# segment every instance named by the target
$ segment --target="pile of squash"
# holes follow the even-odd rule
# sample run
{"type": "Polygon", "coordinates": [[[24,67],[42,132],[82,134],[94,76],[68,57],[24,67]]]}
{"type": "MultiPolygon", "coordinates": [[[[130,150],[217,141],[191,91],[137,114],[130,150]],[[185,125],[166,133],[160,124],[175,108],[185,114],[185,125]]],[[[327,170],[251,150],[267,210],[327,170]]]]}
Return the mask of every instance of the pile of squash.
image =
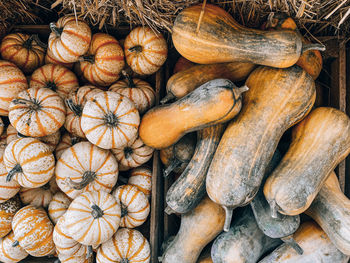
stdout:
{"type": "Polygon", "coordinates": [[[350,254],[350,201],[341,191],[334,169],[350,152],[350,118],[340,110],[328,107],[314,107],[316,96],[315,80],[322,69],[322,44],[312,44],[303,39],[292,19],[280,14],[271,15],[261,30],[250,29],[237,24],[229,14],[217,6],[205,3],[184,9],[176,18],[172,31],[172,40],[176,49],[182,56],[175,68],[176,72],[167,82],[167,94],[162,101],[163,105],[151,109],[143,116],[139,129],[140,138],[146,145],[160,150],[166,177],[173,171],[181,174],[166,192],[166,213],[181,215],[181,225],[178,233],[164,244],[164,252],[160,259],[164,263],[202,263],[206,262],[223,263],[273,263],[313,263],[320,262],[335,263],[348,262],[350,254]],[[277,149],[282,136],[287,130],[291,132],[290,146],[283,154],[277,149]],[[238,87],[233,83],[241,83],[245,83],[238,87]],[[192,138],[196,132],[197,142],[192,138]]]}
{"type": "Polygon", "coordinates": [[[142,143],[138,132],[141,116],[155,104],[155,90],[144,79],[157,71],[167,59],[167,44],[163,36],[146,27],[135,27],[124,40],[119,42],[115,37],[104,33],[92,33],[87,23],[72,16],[65,16],[50,25],[51,33],[46,44],[36,36],[23,33],[10,33],[2,39],[0,47],[1,58],[0,63],[0,164],[0,261],[6,263],[18,262],[30,255],[35,257],[56,256],[61,263],[114,262],[150,262],[150,244],[140,231],[144,230],[147,237],[147,227],[138,228],[146,222],[150,212],[150,204],[152,171],[146,163],[151,159],[154,149],[142,143]],[[118,177],[120,171],[125,172],[126,177],[118,177]],[[143,79],[133,78],[138,73],[143,79]]]}

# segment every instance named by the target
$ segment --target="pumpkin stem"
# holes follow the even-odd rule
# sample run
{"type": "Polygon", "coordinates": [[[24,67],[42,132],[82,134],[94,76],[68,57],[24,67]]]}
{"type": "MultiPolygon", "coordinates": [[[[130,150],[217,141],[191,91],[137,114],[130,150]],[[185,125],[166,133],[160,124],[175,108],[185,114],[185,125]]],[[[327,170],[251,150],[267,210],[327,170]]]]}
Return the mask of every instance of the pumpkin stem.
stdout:
{"type": "Polygon", "coordinates": [[[95,204],[94,204],[90,207],[92,208],[92,212],[91,213],[95,220],[96,219],[97,219],[103,216],[104,214],[104,213],[100,207],[95,204]]]}
{"type": "Polygon", "coordinates": [[[179,167],[182,163],[181,161],[176,158],[170,163],[170,164],[163,172],[163,176],[166,177],[170,176],[169,175],[175,168],[179,167]]]}
{"type": "Polygon", "coordinates": [[[52,22],[49,24],[51,31],[55,33],[57,37],[60,37],[63,31],[63,28],[58,28],[54,22],[52,22]]]}
{"type": "Polygon", "coordinates": [[[122,75],[126,78],[128,82],[128,86],[131,88],[136,88],[136,86],[133,80],[130,76],[125,70],[122,70],[122,75]]]}
{"type": "Polygon", "coordinates": [[[170,90],[162,100],[160,100],[161,105],[162,104],[164,104],[173,99],[176,98],[173,94],[172,92],[171,94],[170,90]]]}
{"type": "Polygon", "coordinates": [[[22,134],[18,132],[17,131],[17,136],[21,138],[27,138],[28,136],[22,134]]]}
{"type": "Polygon", "coordinates": [[[24,104],[24,105],[28,103],[30,103],[31,104],[30,109],[32,111],[36,111],[40,109],[41,107],[40,102],[36,101],[35,99],[31,100],[23,99],[15,99],[11,101],[13,102],[12,103],[16,104],[14,105],[20,104],[24,104]]]}
{"type": "Polygon", "coordinates": [[[138,45],[134,46],[128,49],[128,51],[133,52],[138,52],[138,53],[142,52],[142,46],[141,45],[138,45]]]}
{"type": "Polygon", "coordinates": [[[66,99],[66,103],[69,109],[77,116],[81,116],[82,114],[82,107],[79,105],[73,103],[72,99],[66,99]]]}
{"type": "Polygon", "coordinates": [[[164,211],[167,215],[170,215],[174,213],[175,211],[171,208],[168,206],[167,206],[164,211]]]}
{"type": "Polygon", "coordinates": [[[125,147],[124,150],[124,154],[126,159],[127,159],[132,155],[133,151],[134,150],[130,147],[125,147]]]}
{"type": "Polygon", "coordinates": [[[228,232],[231,224],[233,213],[234,208],[230,207],[223,206],[223,207],[225,211],[225,216],[224,231],[227,232],[228,232]]]}
{"type": "Polygon", "coordinates": [[[129,260],[126,258],[121,258],[123,259],[119,262],[122,263],[129,263],[129,260]]]}
{"type": "Polygon", "coordinates": [[[300,255],[302,255],[304,251],[303,250],[296,242],[293,237],[293,235],[291,235],[284,237],[280,238],[282,241],[289,245],[300,255]]]}
{"type": "Polygon", "coordinates": [[[86,55],[81,57],[77,60],[80,62],[84,62],[84,61],[88,62],[92,64],[94,64],[95,60],[95,56],[93,55],[86,55]]]}
{"type": "Polygon", "coordinates": [[[23,42],[23,47],[27,49],[31,49],[33,40],[34,40],[34,35],[31,35],[27,40],[23,42]]]}
{"type": "Polygon", "coordinates": [[[12,243],[12,247],[17,247],[19,245],[19,241],[17,240],[12,243]]]}
{"type": "Polygon", "coordinates": [[[127,207],[123,204],[121,204],[121,218],[127,216],[128,212],[127,207]]]}
{"type": "Polygon", "coordinates": [[[249,90],[249,87],[245,85],[237,89],[237,91],[236,91],[239,97],[242,93],[243,93],[249,90]]]}
{"type": "Polygon", "coordinates": [[[91,171],[86,171],[83,173],[82,180],[79,182],[75,182],[69,177],[66,178],[67,181],[69,186],[74,189],[77,190],[81,190],[85,187],[90,183],[95,180],[96,176],[97,176],[95,172],[91,171]]]}
{"type": "Polygon", "coordinates": [[[326,49],[325,45],[317,43],[308,43],[310,44],[305,44],[303,45],[301,54],[305,53],[306,51],[313,50],[325,51],[326,49]]]}
{"type": "Polygon", "coordinates": [[[112,112],[108,112],[104,117],[105,122],[107,126],[114,127],[116,127],[118,123],[118,119],[116,115],[112,112]]]}
{"type": "Polygon", "coordinates": [[[46,84],[45,88],[52,89],[50,90],[56,91],[57,90],[57,86],[54,82],[48,81],[46,84]]]}
{"type": "Polygon", "coordinates": [[[93,252],[93,249],[91,245],[87,247],[87,250],[86,259],[88,259],[92,256],[93,252]]]}
{"type": "Polygon", "coordinates": [[[14,167],[14,168],[11,169],[10,172],[9,171],[6,177],[6,182],[10,182],[15,174],[18,173],[19,173],[23,172],[22,167],[21,168],[20,164],[16,164],[14,167]]]}

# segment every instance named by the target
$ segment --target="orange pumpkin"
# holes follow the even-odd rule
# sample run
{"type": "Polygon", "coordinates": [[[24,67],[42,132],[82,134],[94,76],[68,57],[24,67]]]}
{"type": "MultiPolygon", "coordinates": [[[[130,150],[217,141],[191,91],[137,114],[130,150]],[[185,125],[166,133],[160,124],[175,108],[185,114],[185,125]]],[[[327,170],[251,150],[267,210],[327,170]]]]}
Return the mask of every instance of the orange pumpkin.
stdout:
{"type": "Polygon", "coordinates": [[[144,75],[149,75],[154,73],[159,70],[166,60],[168,51],[167,44],[164,38],[161,34],[156,34],[148,25],[143,27],[138,27],[132,30],[126,38],[124,44],[124,50],[127,64],[130,66],[133,71],[139,74],[144,75]]]}
{"type": "Polygon", "coordinates": [[[55,155],[57,160],[59,159],[64,151],[70,147],[74,145],[82,140],[80,137],[72,136],[71,134],[67,133],[63,135],[61,140],[57,146],[55,150],[55,155]]]}
{"type": "Polygon", "coordinates": [[[21,204],[20,200],[18,196],[16,196],[12,198],[3,203],[0,204],[0,236],[1,238],[6,236],[12,229],[11,223],[14,216],[17,211],[21,208],[21,204]]]}
{"type": "Polygon", "coordinates": [[[1,55],[3,59],[10,61],[17,65],[24,73],[31,73],[37,68],[44,64],[45,49],[39,39],[37,35],[31,35],[20,33],[14,33],[8,35],[4,37],[1,43],[0,50],[1,55]]]}
{"type": "Polygon", "coordinates": [[[85,78],[87,80],[94,85],[99,86],[109,86],[114,82],[119,79],[121,71],[125,64],[124,59],[124,55],[123,50],[116,39],[112,36],[102,33],[98,33],[93,35],[90,47],[88,53],[84,56],[82,58],[80,62],[81,71],[82,71],[85,78]]]}
{"type": "Polygon", "coordinates": [[[20,261],[28,256],[28,254],[23,248],[19,246],[13,247],[12,245],[15,241],[13,232],[10,233],[10,234],[5,237],[0,239],[0,261],[5,263],[9,263],[20,262],[20,261]]]}
{"type": "Polygon", "coordinates": [[[115,92],[108,91],[99,93],[94,96],[85,104],[81,121],[81,127],[89,141],[94,144],[104,149],[121,148],[134,141],[137,137],[138,128],[140,121],[139,113],[132,102],[127,98],[115,92]]]}
{"type": "Polygon", "coordinates": [[[102,190],[106,192],[111,192],[112,188],[116,183],[118,178],[118,165],[117,161],[111,152],[100,148],[88,142],[81,142],[76,144],[64,151],[57,163],[55,172],[56,176],[56,180],[59,188],[71,198],[75,198],[80,194],[87,191],[95,191],[102,190]]]}
{"type": "Polygon", "coordinates": [[[131,170],[130,175],[128,182],[128,184],[136,186],[139,190],[143,192],[148,199],[150,198],[152,187],[152,171],[149,167],[145,166],[140,166],[142,167],[138,167],[131,170]]]}
{"type": "Polygon", "coordinates": [[[53,56],[52,52],[48,49],[46,54],[45,57],[45,64],[55,64],[63,66],[67,68],[72,69],[74,63],[65,63],[58,60],[53,56]]]}
{"type": "Polygon", "coordinates": [[[34,71],[31,77],[30,82],[30,88],[48,88],[52,90],[57,92],[62,98],[66,98],[70,92],[77,90],[79,85],[78,80],[74,73],[65,67],[60,65],[54,64],[48,64],[41,67],[34,71]]]}
{"type": "Polygon", "coordinates": [[[52,198],[52,199],[49,204],[48,209],[48,214],[51,220],[54,224],[57,224],[58,220],[64,215],[69,206],[71,202],[71,199],[66,195],[62,192],[57,192],[52,198]]]}
{"type": "Polygon", "coordinates": [[[59,19],[56,23],[50,23],[50,28],[52,32],[49,37],[48,44],[49,48],[56,60],[66,63],[70,63],[78,61],[79,57],[85,54],[88,50],[91,40],[91,30],[87,23],[80,19],[78,19],[74,16],[64,16],[59,19]]]}
{"type": "Polygon", "coordinates": [[[14,64],[10,62],[4,60],[0,60],[0,116],[8,116],[8,110],[11,100],[16,97],[18,93],[28,88],[28,84],[26,78],[20,69],[14,64]]]}

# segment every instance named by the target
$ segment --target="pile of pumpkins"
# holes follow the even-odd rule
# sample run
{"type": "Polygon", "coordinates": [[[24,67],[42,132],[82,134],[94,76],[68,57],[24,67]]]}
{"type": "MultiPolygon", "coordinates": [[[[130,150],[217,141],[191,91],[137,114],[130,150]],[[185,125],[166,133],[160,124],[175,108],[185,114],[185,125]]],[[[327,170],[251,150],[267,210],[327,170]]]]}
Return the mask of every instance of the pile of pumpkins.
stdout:
{"type": "Polygon", "coordinates": [[[72,16],[66,16],[50,24],[51,32],[46,46],[37,36],[23,33],[12,33],[3,37],[0,48],[0,112],[1,118],[0,135],[0,261],[5,263],[18,262],[30,255],[35,257],[56,256],[63,263],[83,263],[96,261],[100,263],[115,262],[150,262],[150,246],[148,240],[135,228],[141,226],[149,217],[152,171],[146,164],[152,157],[154,149],[144,144],[137,134],[141,115],[155,105],[155,92],[148,82],[131,76],[129,72],[147,77],[159,70],[167,58],[167,44],[162,34],[157,34],[147,27],[138,27],[132,30],[122,44],[111,35],[100,33],[93,34],[87,23],[72,16]],[[129,177],[118,181],[119,171],[128,171],[129,177]]]}
{"type": "Polygon", "coordinates": [[[178,233],[163,244],[164,251],[160,258],[161,263],[253,263],[257,262],[264,263],[347,263],[350,255],[350,200],[342,193],[334,169],[350,152],[350,118],[342,111],[329,107],[314,107],[316,96],[315,80],[321,72],[323,45],[309,43],[301,36],[293,19],[281,14],[271,14],[261,30],[246,28],[240,25],[222,8],[204,3],[186,8],[176,17],[172,31],[172,40],[175,47],[182,56],[175,68],[177,72],[167,81],[167,94],[161,102],[166,104],[151,109],[143,116],[139,129],[139,136],[145,144],[161,151],[161,159],[166,167],[165,172],[166,177],[173,171],[181,174],[171,186],[166,194],[166,213],[181,215],[181,224],[178,233]],[[290,145],[283,153],[278,150],[279,142],[287,130],[291,133],[290,145]],[[241,87],[235,86],[241,81],[245,81],[241,87]],[[197,141],[192,138],[195,130],[197,141]]]}

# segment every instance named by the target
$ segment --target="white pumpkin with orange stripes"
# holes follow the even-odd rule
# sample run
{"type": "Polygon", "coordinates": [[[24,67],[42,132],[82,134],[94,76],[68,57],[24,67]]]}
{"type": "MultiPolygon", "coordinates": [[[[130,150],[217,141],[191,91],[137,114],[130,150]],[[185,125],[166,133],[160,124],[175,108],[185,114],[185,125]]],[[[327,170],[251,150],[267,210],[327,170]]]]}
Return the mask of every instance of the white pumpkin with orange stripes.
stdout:
{"type": "Polygon", "coordinates": [[[0,116],[7,116],[9,108],[10,102],[16,97],[18,93],[28,88],[27,79],[23,73],[14,63],[3,60],[0,60],[0,116]]]}
{"type": "Polygon", "coordinates": [[[112,238],[105,243],[100,246],[97,252],[96,261],[98,263],[150,263],[150,247],[149,243],[145,237],[138,231],[134,229],[121,228],[117,232],[112,238]]]}
{"type": "Polygon", "coordinates": [[[49,182],[54,174],[55,166],[55,158],[47,145],[36,139],[27,137],[29,138],[20,138],[10,143],[6,148],[4,154],[4,163],[8,173],[5,181],[17,181],[22,187],[33,188],[42,186],[49,182]]]}
{"type": "Polygon", "coordinates": [[[59,219],[64,215],[68,208],[72,200],[65,194],[62,192],[57,192],[53,197],[48,207],[48,214],[52,222],[56,225],[59,219]]]}
{"type": "Polygon", "coordinates": [[[130,172],[130,176],[128,182],[128,184],[136,186],[137,188],[143,192],[148,199],[149,199],[151,195],[152,185],[152,171],[149,167],[145,166],[141,166],[133,169],[130,172]]]}
{"type": "Polygon", "coordinates": [[[60,254],[58,256],[60,263],[90,263],[94,262],[94,260],[93,256],[86,258],[86,256],[79,256],[81,257],[73,256],[67,256],[60,254]]]}
{"type": "Polygon", "coordinates": [[[154,149],[144,144],[140,138],[137,138],[137,140],[131,143],[120,149],[112,149],[113,154],[114,154],[118,161],[119,165],[119,170],[121,171],[125,171],[139,166],[145,163],[151,159],[152,155],[153,155],[154,149]]]}
{"type": "Polygon", "coordinates": [[[140,117],[138,112],[133,103],[127,98],[115,92],[108,91],[99,93],[94,96],[85,104],[81,121],[81,127],[88,140],[92,143],[104,149],[121,148],[127,145],[127,144],[136,140],[140,121],[140,117]]]}
{"type": "Polygon", "coordinates": [[[74,199],[80,194],[87,191],[97,191],[101,190],[110,193],[113,187],[116,183],[118,178],[118,165],[117,161],[111,152],[100,148],[88,142],[81,142],[76,144],[64,151],[57,163],[55,172],[57,184],[62,191],[67,194],[70,198],[74,199]]]}
{"type": "Polygon", "coordinates": [[[44,64],[45,49],[43,45],[40,41],[37,35],[31,35],[20,33],[13,33],[5,36],[2,40],[0,48],[1,55],[3,59],[10,61],[17,65],[24,73],[31,73],[40,66],[44,64]]]}
{"type": "Polygon", "coordinates": [[[103,91],[98,89],[94,86],[84,86],[79,88],[76,92],[71,92],[65,101],[67,110],[66,120],[64,125],[68,132],[73,135],[85,138],[85,135],[81,128],[81,118],[84,106],[86,103],[86,101],[98,93],[103,91]]]}
{"type": "Polygon", "coordinates": [[[29,82],[31,88],[47,88],[52,90],[58,93],[62,98],[66,98],[70,92],[77,90],[79,86],[78,80],[74,73],[65,67],[60,65],[54,64],[47,64],[34,71],[30,79],[30,84],[29,82]]]}
{"type": "Polygon", "coordinates": [[[155,92],[148,82],[137,78],[133,79],[125,72],[122,73],[126,78],[118,81],[112,85],[108,90],[119,93],[130,99],[133,102],[140,113],[141,114],[151,108],[155,103],[155,92]]]}
{"type": "Polygon", "coordinates": [[[13,263],[18,262],[22,260],[28,256],[28,254],[21,246],[17,246],[13,247],[12,244],[13,244],[15,240],[13,232],[10,232],[7,236],[0,239],[0,261],[4,263],[13,263]]]}
{"type": "Polygon", "coordinates": [[[75,240],[84,245],[93,246],[97,246],[105,242],[112,237],[119,227],[121,212],[120,206],[115,198],[111,195],[102,191],[96,191],[94,192],[85,192],[72,201],[65,215],[67,222],[65,225],[70,236],[75,240]]]}
{"type": "Polygon", "coordinates": [[[146,221],[150,211],[150,205],[148,200],[146,196],[136,186],[130,185],[122,185],[115,189],[112,194],[118,201],[121,207],[121,218],[120,227],[134,228],[141,225],[146,221]]]}
{"type": "Polygon", "coordinates": [[[124,50],[127,64],[130,66],[133,71],[139,74],[144,75],[149,75],[154,73],[159,70],[166,60],[168,51],[167,44],[164,38],[161,34],[157,34],[148,26],[134,28],[125,39],[124,46],[124,50]]]}
{"type": "Polygon", "coordinates": [[[22,206],[20,200],[18,196],[16,196],[12,198],[3,203],[0,204],[0,237],[3,237],[7,235],[12,229],[11,223],[15,214],[21,207],[22,206]]]}
{"type": "Polygon", "coordinates": [[[81,58],[80,63],[80,67],[84,77],[87,80],[92,84],[98,86],[108,86],[118,80],[121,72],[125,65],[124,58],[124,53],[122,48],[117,40],[112,36],[107,34],[101,33],[97,33],[93,35],[90,47],[88,53],[81,58]]]}
{"type": "Polygon", "coordinates": [[[78,61],[79,57],[83,55],[88,51],[91,40],[91,30],[87,23],[80,19],[77,19],[74,15],[61,17],[56,23],[50,23],[51,34],[50,34],[48,42],[48,48],[52,53],[53,57],[59,61],[66,63],[69,63],[78,61]]]}
{"type": "Polygon", "coordinates": [[[58,160],[61,156],[64,151],[77,143],[81,142],[82,140],[82,138],[75,136],[70,135],[72,134],[66,133],[62,136],[61,142],[60,140],[59,144],[56,146],[55,153],[56,159],[58,160]]]}
{"type": "Polygon", "coordinates": [[[40,257],[49,255],[53,254],[55,250],[55,246],[52,238],[53,232],[54,227],[46,213],[42,208],[36,208],[30,205],[22,208],[16,213],[13,219],[12,224],[12,228],[14,233],[15,241],[14,245],[20,245],[24,249],[31,255],[36,257],[40,257]]]}
{"type": "Polygon", "coordinates": [[[52,53],[53,52],[49,49],[48,48],[45,56],[45,64],[55,64],[63,66],[69,69],[72,69],[74,64],[75,63],[65,63],[60,61],[56,59],[52,53]]]}

